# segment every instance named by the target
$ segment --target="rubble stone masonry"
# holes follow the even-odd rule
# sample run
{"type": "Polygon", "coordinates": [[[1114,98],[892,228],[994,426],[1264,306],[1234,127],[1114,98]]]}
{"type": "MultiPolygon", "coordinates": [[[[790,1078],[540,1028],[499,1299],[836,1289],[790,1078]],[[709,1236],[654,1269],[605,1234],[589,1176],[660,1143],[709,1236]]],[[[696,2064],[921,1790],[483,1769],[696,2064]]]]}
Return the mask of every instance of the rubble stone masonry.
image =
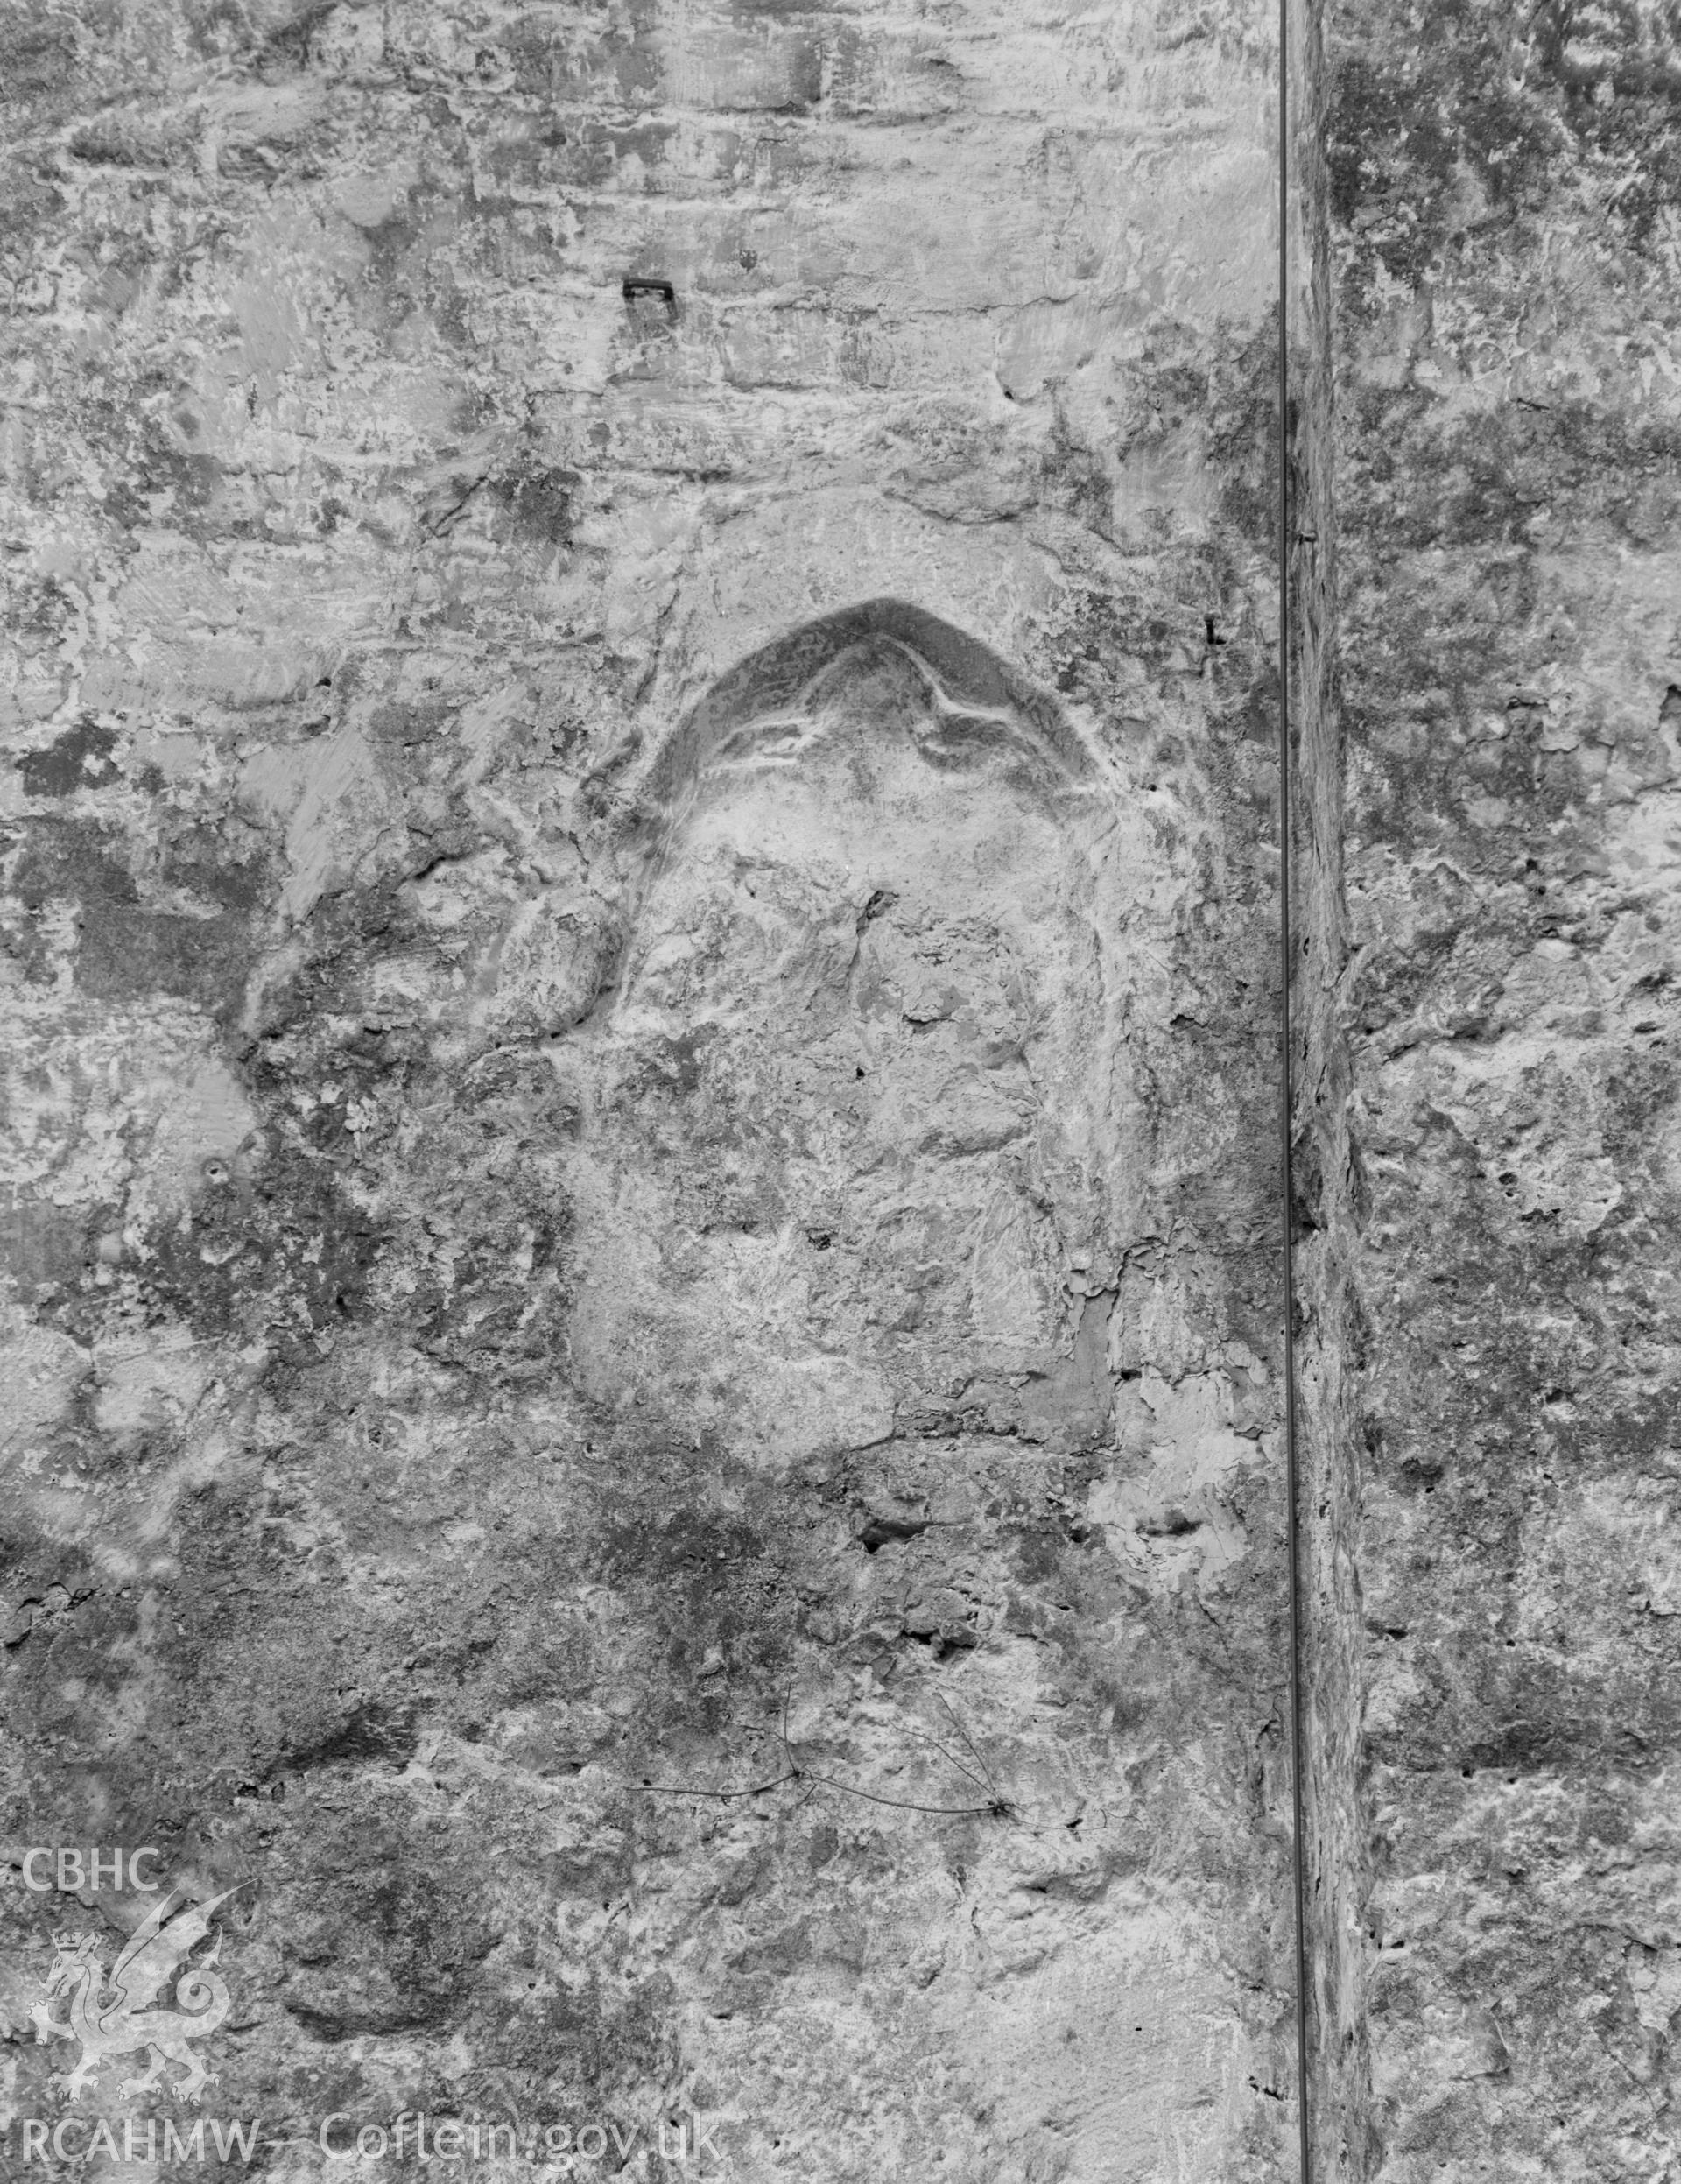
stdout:
{"type": "Polygon", "coordinates": [[[1681,1568],[1677,1545],[1681,1146],[1673,1004],[1681,929],[1681,469],[1677,176],[1681,172],[1681,53],[1674,11],[1651,5],[1343,4],[1327,12],[1333,102],[1328,167],[1336,268],[1340,661],[1347,781],[1345,853],[1353,952],[1347,990],[1363,1220],[1354,1272],[1366,1670],[1365,1793],[1370,1848],[1371,2174],[1387,2180],[1662,2176],[1674,2162],[1672,2012],[1681,2002],[1681,1568]]]}
{"type": "MultiPolygon", "coordinates": [[[[397,2115],[631,2134],[659,2175],[694,2114],[741,2177],[1050,2180],[1288,2175],[1293,2135],[1276,1092],[1274,26],[1241,5],[855,5],[103,3],[18,10],[8,25],[6,571],[17,649],[5,687],[11,1388],[4,1482],[5,1848],[19,1885],[0,1897],[9,2127],[61,2115],[72,2036],[33,2027],[139,1928],[155,1898],[55,1884],[32,1847],[152,1846],[154,1876],[220,1906],[215,2114],[262,2119],[273,2174],[316,2177],[397,2115]]],[[[142,2054],[104,2061],[74,2110],[80,2131],[186,2117],[179,2058],[139,2088],[142,2054]]]]}
{"type": "MultiPolygon", "coordinates": [[[[1239,0],[26,0],[0,23],[0,2169],[153,2178],[224,2144],[273,2180],[630,2173],[906,2184],[1280,2184],[1296,2174],[1277,949],[1277,25],[1239,0]]],[[[1681,26],[1657,0],[1292,0],[1289,335],[1294,944],[1291,1115],[1306,1645],[1302,1698],[1315,2175],[1340,2184],[1662,2178],[1676,2161],[1669,2021],[1681,2000],[1681,26]]]]}

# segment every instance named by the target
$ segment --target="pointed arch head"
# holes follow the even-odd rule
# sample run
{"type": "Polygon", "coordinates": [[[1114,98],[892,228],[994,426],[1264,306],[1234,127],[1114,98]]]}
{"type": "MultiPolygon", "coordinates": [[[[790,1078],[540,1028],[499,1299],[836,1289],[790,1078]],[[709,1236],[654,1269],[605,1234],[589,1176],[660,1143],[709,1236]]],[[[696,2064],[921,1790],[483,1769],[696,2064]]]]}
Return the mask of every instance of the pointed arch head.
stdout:
{"type": "Polygon", "coordinates": [[[826,712],[858,686],[873,680],[891,714],[890,683],[919,687],[920,741],[931,764],[954,768],[1002,749],[1018,758],[1024,788],[1035,783],[1042,792],[1089,785],[1098,777],[1092,753],[1056,700],[1006,662],[983,641],[922,608],[890,597],[875,599],[813,619],[744,658],[717,680],[657,750],[643,782],[644,814],[670,815],[686,801],[712,764],[780,743],[794,756],[802,734],[818,732],[826,712]]]}
{"type": "MultiPolygon", "coordinates": [[[[1112,773],[1055,699],[975,637],[927,610],[889,596],[850,606],[800,625],[728,668],[653,750],[636,786],[619,808],[615,834],[627,863],[614,971],[602,993],[622,994],[648,892],[675,856],[699,813],[779,779],[785,790],[843,779],[850,786],[910,764],[910,780],[925,783],[929,816],[942,808],[959,824],[1003,800],[1036,813],[1069,848],[1093,841],[1111,809],[1112,773]]],[[[923,805],[925,794],[900,771],[900,812],[923,805]]]]}

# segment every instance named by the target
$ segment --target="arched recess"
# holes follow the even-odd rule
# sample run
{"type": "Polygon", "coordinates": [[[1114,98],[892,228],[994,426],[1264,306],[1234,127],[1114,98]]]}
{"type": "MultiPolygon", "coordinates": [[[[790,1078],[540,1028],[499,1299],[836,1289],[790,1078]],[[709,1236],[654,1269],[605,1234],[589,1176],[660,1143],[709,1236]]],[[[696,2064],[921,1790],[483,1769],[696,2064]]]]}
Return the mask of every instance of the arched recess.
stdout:
{"type": "Polygon", "coordinates": [[[1152,1315],[1119,1356],[1121,1269],[1141,1236],[1152,1121],[1140,1092],[1171,1016],[1158,955],[1189,891],[1171,829],[1150,825],[1063,709],[978,639],[891,599],[823,616],[724,673],[649,759],[633,823],[634,884],[619,984],[579,1032],[574,1064],[587,1089],[573,1173],[579,1280],[568,1363],[627,1503],[707,1541],[725,1512],[771,1550],[667,1568],[636,1597],[647,1638],[648,1779],[721,1786],[766,1779],[758,1747],[696,1723],[726,1688],[742,1719],[783,1719],[801,1764],[858,1790],[831,1794],[834,1855],[779,1881],[818,1931],[870,1904],[851,1955],[714,2008],[735,1943],[729,1915],[708,1908],[682,1932],[699,2064],[722,2085],[776,2082],[807,2127],[837,2096],[826,2071],[837,2007],[891,2033],[847,2062],[848,2101],[909,2118],[936,2084],[932,2137],[962,2173],[1150,2178],[1167,2145],[1185,2174],[1227,2174],[1266,2065],[1250,2047],[1231,1941],[1250,1917],[1208,1881],[1240,1828],[1251,1747],[1231,1783],[1197,1739],[1227,1704],[1220,1676],[1181,1644],[1186,1592],[1235,1582],[1247,1546],[1224,1482],[1251,1448],[1233,1434],[1171,1283],[1143,1275],[1152,1315]],[[1013,1909],[980,1944],[971,1911],[1064,1879],[1075,1911],[1028,1934],[1013,1909]],[[1023,1816],[979,1825],[990,1782],[953,1761],[949,1698],[1023,1816]],[[1146,1889],[1109,1888],[1164,1843],[1146,1889]],[[1117,1386],[1157,1370],[1150,1407],[1117,1386]]]}
{"type": "MultiPolygon", "coordinates": [[[[1059,1387],[1081,1339],[1068,1277],[1121,1251],[1114,1220],[1115,977],[1105,975],[1105,874],[1095,849],[1113,828],[1102,767],[1058,704],[975,638],[904,602],[883,599],[820,618],[754,653],[721,677],[651,757],[637,801],[631,892],[618,985],[596,1032],[613,1096],[591,1138],[615,1173],[596,1200],[644,1209],[613,1222],[585,1307],[599,1324],[579,1349],[609,1386],[637,1372],[644,1401],[654,1389],[774,1467],[819,1449],[879,1440],[879,1422],[978,1376],[1030,1372],[1059,1387]],[[750,1301],[792,1255],[810,1311],[763,1315],[750,1301]],[[666,1272],[686,1238],[698,1286],[631,1274],[656,1233],[666,1272]],[[818,1264],[793,1239],[826,1237],[818,1264]]],[[[1093,1431],[1103,1406],[1094,1316],[1080,1357],[1077,1411],[1093,1431]]]]}

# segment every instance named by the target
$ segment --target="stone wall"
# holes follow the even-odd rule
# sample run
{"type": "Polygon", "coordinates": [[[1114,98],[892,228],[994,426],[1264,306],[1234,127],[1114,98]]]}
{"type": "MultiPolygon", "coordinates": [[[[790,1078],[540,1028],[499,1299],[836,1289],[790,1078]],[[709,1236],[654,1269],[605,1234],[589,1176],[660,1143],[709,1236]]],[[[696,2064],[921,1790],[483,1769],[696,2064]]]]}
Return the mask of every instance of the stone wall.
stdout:
{"type": "Polygon", "coordinates": [[[1361,1249],[1368,1784],[1372,1844],[1373,2175],[1387,2180],[1658,2176],[1672,2163],[1670,2013],[1681,2001],[1677,1818],[1677,1199],[1675,1019],[1681,629],[1677,624],[1677,92],[1681,73],[1673,12],[1656,6],[1339,4],[1329,14],[1335,87],[1331,170],[1340,301],[1338,481],[1357,1117],[1371,1199],[1361,1249]]]}
{"type": "Polygon", "coordinates": [[[3,1897],[5,2121],[191,2118],[184,2062],[107,2061],[72,2111],[63,2011],[158,1899],[25,1859],[34,1846],[155,1845],[165,1879],[219,1906],[206,2114],[264,2119],[269,2175],[331,2174],[318,2124],[386,2129],[396,2112],[638,2133],[643,2152],[698,2111],[739,2176],[1260,2179],[1288,2173],[1292,2141],[1274,1086],[1271,28],[1235,6],[951,7],[115,4],[21,10],[11,25],[6,567],[19,649],[5,694],[11,1412],[6,1425],[4,1849],[18,1885],[3,1897]]]}

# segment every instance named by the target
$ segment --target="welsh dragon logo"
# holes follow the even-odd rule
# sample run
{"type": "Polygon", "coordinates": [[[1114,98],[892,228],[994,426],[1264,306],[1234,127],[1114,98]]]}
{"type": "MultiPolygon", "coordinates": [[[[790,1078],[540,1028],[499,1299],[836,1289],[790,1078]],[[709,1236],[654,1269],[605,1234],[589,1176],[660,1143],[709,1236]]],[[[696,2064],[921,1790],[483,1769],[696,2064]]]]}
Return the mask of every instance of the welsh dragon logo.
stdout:
{"type": "Polygon", "coordinates": [[[215,2078],[189,2044],[220,2027],[231,2007],[228,1987],[214,1969],[222,1950],[220,1932],[207,1955],[196,1965],[186,1962],[192,1951],[210,1930],[213,1915],[237,1890],[229,1890],[203,1904],[170,1914],[185,1896],[176,1890],[163,1898],[128,1940],[107,1974],[95,1934],[54,1934],[56,1955],[46,1979],[46,1999],[31,2011],[39,2043],[57,2037],[78,2040],[82,2053],[65,2087],[73,2100],[94,2082],[107,2059],[149,2050],[150,2068],[118,2086],[123,2097],[150,2090],[163,2082],[168,2090],[195,2103],[215,2078]],[[185,2013],[148,2007],[179,1969],[172,1997],[185,2013]],[[66,2018],[51,2015],[51,2002],[61,1993],[68,1997],[66,2018]],[[164,2073],[172,2063],[187,2074],[172,2086],[164,2073]]]}

